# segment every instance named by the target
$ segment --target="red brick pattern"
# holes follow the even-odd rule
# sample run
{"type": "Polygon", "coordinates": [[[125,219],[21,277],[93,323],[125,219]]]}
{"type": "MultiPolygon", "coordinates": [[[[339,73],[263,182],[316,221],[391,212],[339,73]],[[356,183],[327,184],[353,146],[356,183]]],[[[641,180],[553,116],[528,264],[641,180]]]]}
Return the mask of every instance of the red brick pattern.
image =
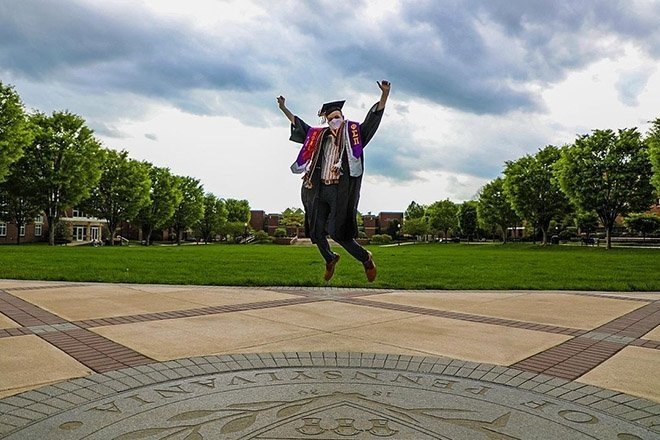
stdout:
{"type": "MultiPolygon", "coordinates": [[[[546,374],[571,380],[578,378],[611,357],[624,348],[625,344],[593,339],[583,337],[579,337],[568,341],[516,363],[511,367],[527,371],[546,374]]],[[[660,325],[660,303],[651,303],[609,322],[593,330],[594,333],[608,334],[613,336],[639,338],[660,325]]],[[[649,341],[653,348],[658,348],[660,341],[649,341]]]]}
{"type": "Polygon", "coordinates": [[[639,338],[651,331],[660,324],[660,302],[653,302],[607,323],[593,331],[607,333],[614,335],[626,337],[639,338]]]}
{"type": "MultiPolygon", "coordinates": [[[[41,338],[55,346],[96,372],[105,372],[125,367],[142,365],[155,361],[143,355],[94,333],[84,329],[75,329],[64,331],[54,331],[36,334],[41,338]]],[[[0,290],[0,312],[24,327],[20,328],[9,328],[1,331],[9,336],[15,336],[35,333],[27,327],[69,323],[66,320],[35,305],[0,290]]]]}
{"type": "Polygon", "coordinates": [[[305,297],[300,298],[295,298],[279,300],[266,301],[251,303],[208,307],[202,308],[162,312],[95,319],[89,320],[73,321],[72,323],[82,328],[88,328],[104,326],[117,325],[130,323],[182,318],[234,312],[279,307],[315,302],[318,300],[305,297]]]}
{"type": "Polygon", "coordinates": [[[0,291],[0,311],[9,318],[24,327],[52,324],[66,323],[66,320],[41,308],[1,290],[0,291]]]}
{"type": "Polygon", "coordinates": [[[20,327],[16,328],[0,329],[0,338],[25,335],[33,334],[33,332],[29,329],[25,327],[20,327]]]}
{"type": "Polygon", "coordinates": [[[39,336],[72,357],[93,370],[100,373],[127,367],[142,365],[155,362],[154,360],[128,348],[105,338],[88,330],[82,329],[45,333],[39,336]]]}
{"type": "Polygon", "coordinates": [[[521,370],[572,380],[579,377],[613,356],[627,345],[631,345],[652,349],[660,349],[660,341],[642,339],[646,334],[660,324],[660,301],[650,303],[590,331],[579,329],[528,322],[368,300],[360,297],[376,295],[385,292],[374,290],[306,288],[284,290],[297,296],[288,299],[219,306],[76,321],[70,322],[33,304],[0,290],[0,312],[22,326],[17,328],[0,329],[0,338],[6,337],[35,334],[60,349],[96,372],[103,372],[155,362],[150,358],[88,330],[89,328],[159,320],[182,318],[279,307],[330,300],[350,304],[438,317],[573,336],[570,340],[516,363],[511,367],[521,370]]]}
{"type": "Polygon", "coordinates": [[[630,345],[654,349],[660,349],[660,341],[657,341],[645,339],[636,339],[630,343],[630,345]]]}
{"type": "Polygon", "coordinates": [[[452,319],[481,323],[497,325],[544,332],[574,336],[578,336],[587,333],[585,330],[572,328],[555,326],[507,319],[477,315],[448,311],[439,310],[375,301],[354,298],[341,301],[351,304],[374,307],[385,309],[408,312],[421,315],[433,316],[452,319]]]}
{"type": "Polygon", "coordinates": [[[623,349],[625,345],[604,341],[599,341],[587,338],[577,337],[512,365],[513,368],[537,373],[541,373],[570,380],[576,379],[591,370],[623,349]]]}

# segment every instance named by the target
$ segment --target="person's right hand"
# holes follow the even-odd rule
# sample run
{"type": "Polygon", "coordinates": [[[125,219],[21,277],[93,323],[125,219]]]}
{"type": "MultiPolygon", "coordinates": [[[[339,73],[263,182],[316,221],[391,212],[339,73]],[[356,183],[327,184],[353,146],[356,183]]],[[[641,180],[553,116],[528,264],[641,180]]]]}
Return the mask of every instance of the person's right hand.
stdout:
{"type": "Polygon", "coordinates": [[[280,95],[277,99],[278,105],[280,109],[284,109],[285,107],[285,99],[284,97],[280,95]]]}

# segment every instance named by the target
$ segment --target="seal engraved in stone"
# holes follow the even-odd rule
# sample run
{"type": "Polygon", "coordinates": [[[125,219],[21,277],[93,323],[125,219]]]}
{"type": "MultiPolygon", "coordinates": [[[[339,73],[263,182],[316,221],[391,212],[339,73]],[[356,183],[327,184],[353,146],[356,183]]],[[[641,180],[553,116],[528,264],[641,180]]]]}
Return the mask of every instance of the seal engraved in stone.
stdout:
{"type": "Polygon", "coordinates": [[[260,416],[266,417],[269,412],[276,411],[276,421],[251,434],[257,434],[257,438],[266,433],[274,426],[281,426],[283,422],[298,422],[295,431],[300,434],[311,437],[333,433],[344,438],[355,437],[362,434],[385,438],[398,434],[397,424],[424,434],[443,437],[438,433],[424,428],[423,418],[441,420],[486,435],[488,439],[511,440],[520,440],[497,430],[507,426],[511,413],[506,413],[492,421],[447,416],[447,412],[471,413],[475,411],[446,408],[405,408],[372,400],[359,393],[334,393],[287,402],[281,401],[261,401],[246,403],[231,404],[222,409],[188,411],[174,415],[165,421],[176,423],[170,426],[153,427],[131,431],[114,438],[113,440],[155,439],[178,438],[183,435],[186,440],[201,440],[205,438],[201,431],[204,426],[220,424],[219,433],[224,434],[237,433],[251,428],[260,416]],[[346,409],[352,417],[334,417],[323,413],[328,410],[346,409]]]}

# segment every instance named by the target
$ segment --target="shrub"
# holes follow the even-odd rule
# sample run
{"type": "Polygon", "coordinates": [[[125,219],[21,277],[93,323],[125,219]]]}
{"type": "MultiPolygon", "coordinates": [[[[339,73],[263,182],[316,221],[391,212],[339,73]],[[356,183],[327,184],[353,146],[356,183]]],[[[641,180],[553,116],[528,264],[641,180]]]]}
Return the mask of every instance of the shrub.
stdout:
{"type": "Polygon", "coordinates": [[[71,232],[66,222],[60,220],[56,223],[55,228],[55,239],[62,241],[71,241],[71,232]]]}
{"type": "Polygon", "coordinates": [[[376,244],[387,244],[392,242],[392,238],[390,235],[386,234],[375,234],[377,235],[373,235],[371,239],[371,243],[376,244]]]}
{"type": "Polygon", "coordinates": [[[274,236],[278,238],[285,237],[286,235],[286,230],[283,228],[276,228],[274,232],[274,236]]]}
{"type": "Polygon", "coordinates": [[[269,236],[268,233],[262,230],[261,230],[254,232],[255,241],[257,242],[264,243],[268,243],[272,242],[272,237],[269,236]]]}

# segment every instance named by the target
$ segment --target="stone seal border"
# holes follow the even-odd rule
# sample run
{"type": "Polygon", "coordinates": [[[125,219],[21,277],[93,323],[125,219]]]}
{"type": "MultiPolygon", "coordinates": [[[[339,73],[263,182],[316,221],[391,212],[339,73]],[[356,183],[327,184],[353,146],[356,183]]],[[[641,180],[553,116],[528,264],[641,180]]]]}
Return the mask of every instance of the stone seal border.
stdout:
{"type": "Polygon", "coordinates": [[[534,439],[538,438],[613,439],[619,440],[656,439],[660,436],[660,404],[618,392],[550,376],[501,366],[444,358],[380,354],[324,352],[293,352],[207,356],[154,363],[97,374],[44,387],[0,400],[0,438],[12,439],[35,438],[79,439],[84,438],[136,439],[187,438],[191,439],[220,438],[318,439],[351,438],[534,439]]]}

